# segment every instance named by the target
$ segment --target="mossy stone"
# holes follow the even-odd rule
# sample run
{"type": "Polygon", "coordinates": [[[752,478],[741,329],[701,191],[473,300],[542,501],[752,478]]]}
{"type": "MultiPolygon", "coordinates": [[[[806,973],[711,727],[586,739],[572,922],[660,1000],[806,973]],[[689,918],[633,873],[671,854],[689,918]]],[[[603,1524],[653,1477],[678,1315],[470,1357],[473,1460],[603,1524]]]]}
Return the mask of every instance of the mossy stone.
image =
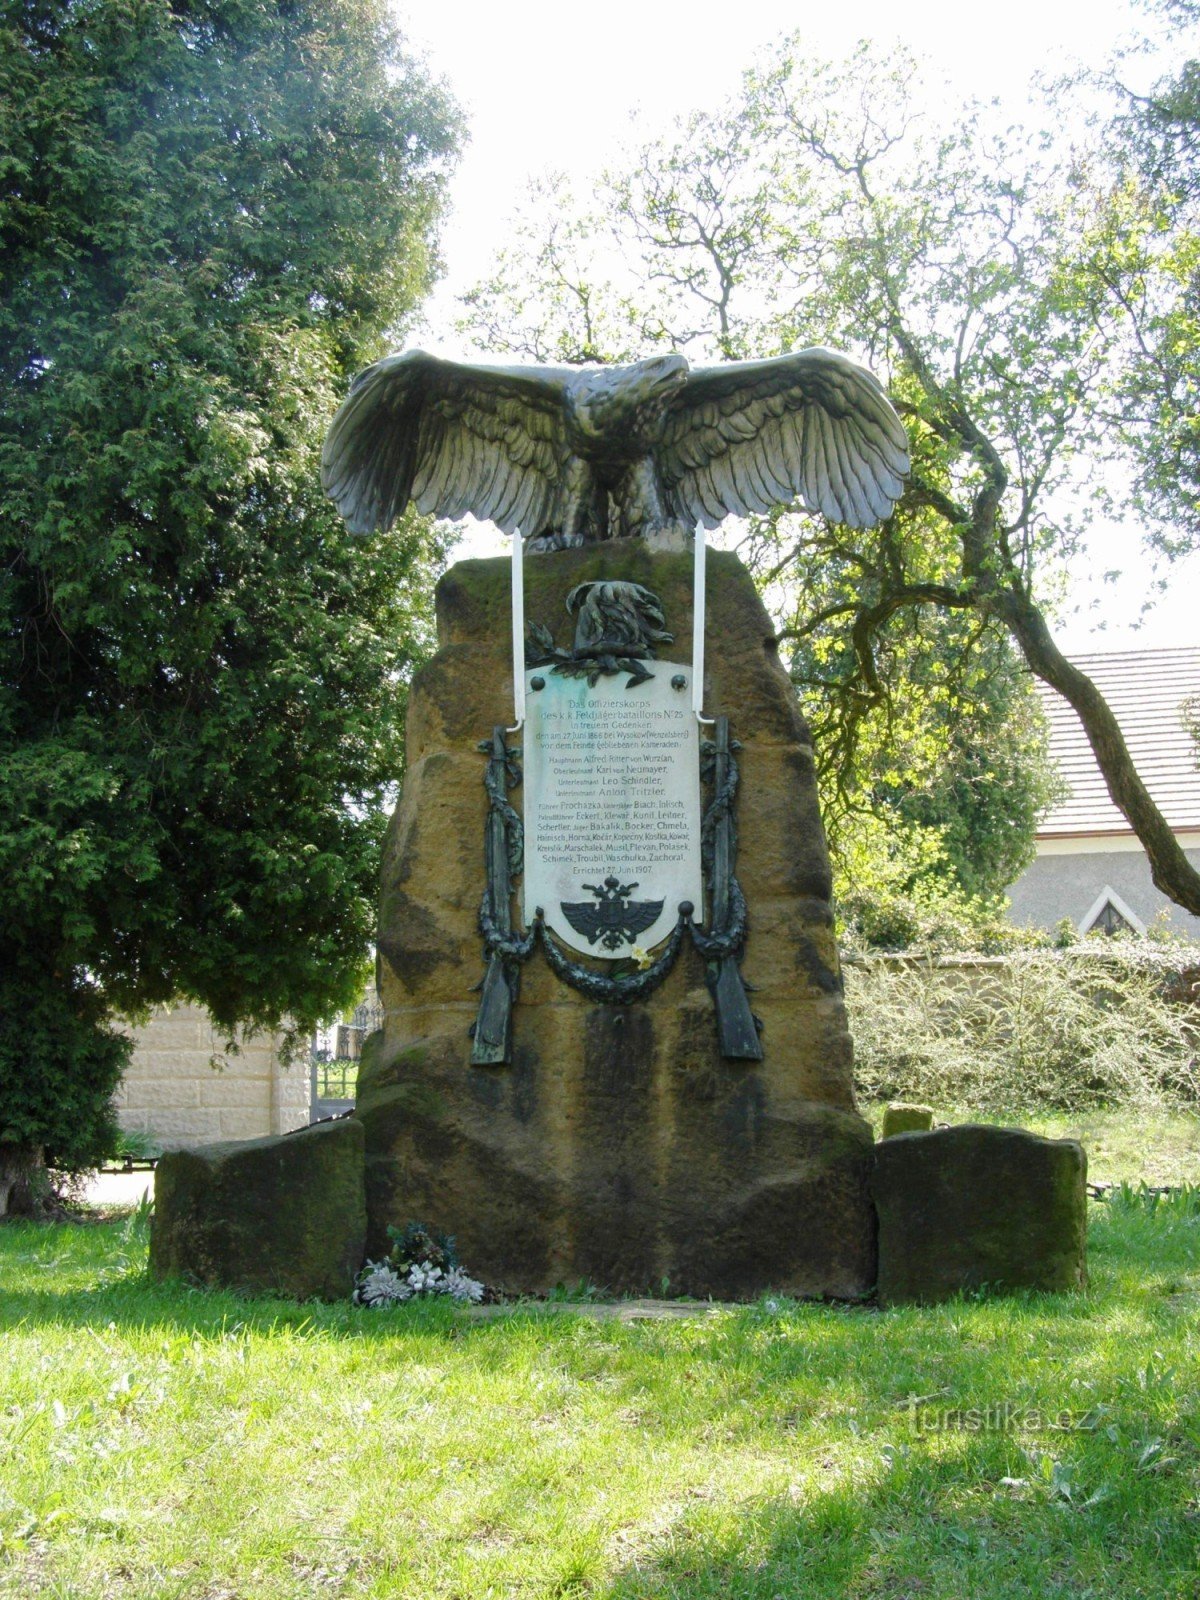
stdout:
{"type": "Polygon", "coordinates": [[[883,1117],[881,1138],[886,1139],[903,1132],[924,1131],[932,1129],[934,1112],[930,1106],[898,1102],[893,1102],[886,1106],[883,1117]]]}
{"type": "Polygon", "coordinates": [[[363,1126],[353,1117],[320,1123],[288,1135],[224,1143],[163,1155],[156,1168],[149,1269],[154,1278],[187,1277],[205,1285],[249,1294],[272,1293],[298,1299],[348,1297],[365,1255],[366,1223],[363,1126]]]}
{"type": "Polygon", "coordinates": [[[899,1134],[875,1146],[871,1191],[878,1214],[878,1298],[882,1305],[938,1302],[962,1291],[983,1288],[1061,1292],[1079,1289],[1085,1282],[1086,1212],[1086,1155],[1078,1141],[1047,1139],[1024,1130],[967,1124],[943,1129],[899,1134]]]}

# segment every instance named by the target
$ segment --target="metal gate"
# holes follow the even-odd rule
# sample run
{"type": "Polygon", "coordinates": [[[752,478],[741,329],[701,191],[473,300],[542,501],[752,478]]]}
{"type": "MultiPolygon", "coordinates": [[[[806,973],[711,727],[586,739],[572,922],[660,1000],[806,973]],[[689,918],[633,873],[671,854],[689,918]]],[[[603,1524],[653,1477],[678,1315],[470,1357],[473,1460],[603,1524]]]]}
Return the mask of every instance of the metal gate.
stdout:
{"type": "Polygon", "coordinates": [[[311,1041],[310,1070],[310,1123],[346,1113],[354,1108],[359,1063],[365,1038],[382,1026],[383,1008],[376,993],[372,988],[346,1021],[339,1019],[320,1028],[311,1041]]]}

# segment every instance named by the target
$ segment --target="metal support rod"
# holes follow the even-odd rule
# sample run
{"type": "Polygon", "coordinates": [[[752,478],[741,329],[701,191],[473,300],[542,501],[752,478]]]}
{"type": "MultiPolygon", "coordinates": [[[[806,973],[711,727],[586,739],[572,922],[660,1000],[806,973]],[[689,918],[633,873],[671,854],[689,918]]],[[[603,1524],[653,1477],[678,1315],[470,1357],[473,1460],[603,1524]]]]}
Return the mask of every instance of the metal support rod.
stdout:
{"type": "MultiPolygon", "coordinates": [[[[714,930],[724,930],[728,923],[730,906],[730,884],[734,866],[730,820],[727,813],[717,821],[713,836],[712,902],[709,914],[709,925],[714,930]]],[[[714,720],[713,794],[720,795],[725,786],[728,775],[730,757],[728,716],[719,714],[714,720]]]]}
{"type": "Polygon", "coordinates": [[[711,725],[712,720],[703,716],[704,688],[705,614],[706,590],[706,531],[702,522],[697,521],[694,532],[693,620],[692,669],[692,701],[694,714],[702,725],[711,725]]]}
{"type": "Polygon", "coordinates": [[[526,700],[524,645],[523,539],[519,528],[513,534],[511,581],[511,604],[513,683],[515,724],[507,732],[520,732],[525,719],[526,700]]]}

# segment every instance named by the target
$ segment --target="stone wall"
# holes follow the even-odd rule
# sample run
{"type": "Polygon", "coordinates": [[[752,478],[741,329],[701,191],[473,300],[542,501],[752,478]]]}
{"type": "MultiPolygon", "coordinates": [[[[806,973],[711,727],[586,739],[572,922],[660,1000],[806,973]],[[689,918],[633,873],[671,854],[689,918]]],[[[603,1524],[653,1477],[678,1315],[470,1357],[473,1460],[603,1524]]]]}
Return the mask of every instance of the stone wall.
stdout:
{"type": "Polygon", "coordinates": [[[123,1129],[145,1136],[161,1149],[189,1148],[221,1140],[254,1138],[287,1132],[309,1121],[310,1083],[307,1063],[301,1060],[286,1068],[279,1060],[277,1036],[262,1034],[244,1040],[239,1054],[225,1055],[223,1035],[213,1027],[207,1012],[196,1005],[181,1004],[158,1011],[146,1025],[130,1030],[135,1040],[134,1055],[117,1096],[118,1118],[123,1129]]]}

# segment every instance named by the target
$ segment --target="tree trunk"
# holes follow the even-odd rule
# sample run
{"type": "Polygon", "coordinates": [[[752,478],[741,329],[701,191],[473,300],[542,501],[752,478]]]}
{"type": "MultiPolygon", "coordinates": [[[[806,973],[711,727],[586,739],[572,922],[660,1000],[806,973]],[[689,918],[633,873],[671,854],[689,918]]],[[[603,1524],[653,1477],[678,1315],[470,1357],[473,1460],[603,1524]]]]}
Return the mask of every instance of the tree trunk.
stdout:
{"type": "Polygon", "coordinates": [[[1136,770],[1114,714],[1093,682],[1059,652],[1036,605],[1013,590],[997,589],[989,597],[989,606],[1013,632],[1032,671],[1071,703],[1081,721],[1113,801],[1128,820],[1149,858],[1153,882],[1164,894],[1195,916],[1200,916],[1200,873],[1193,867],[1136,770]]]}
{"type": "Polygon", "coordinates": [[[38,1180],[45,1173],[42,1148],[0,1142],[0,1217],[34,1215],[38,1209],[37,1201],[43,1186],[38,1180]]]}

